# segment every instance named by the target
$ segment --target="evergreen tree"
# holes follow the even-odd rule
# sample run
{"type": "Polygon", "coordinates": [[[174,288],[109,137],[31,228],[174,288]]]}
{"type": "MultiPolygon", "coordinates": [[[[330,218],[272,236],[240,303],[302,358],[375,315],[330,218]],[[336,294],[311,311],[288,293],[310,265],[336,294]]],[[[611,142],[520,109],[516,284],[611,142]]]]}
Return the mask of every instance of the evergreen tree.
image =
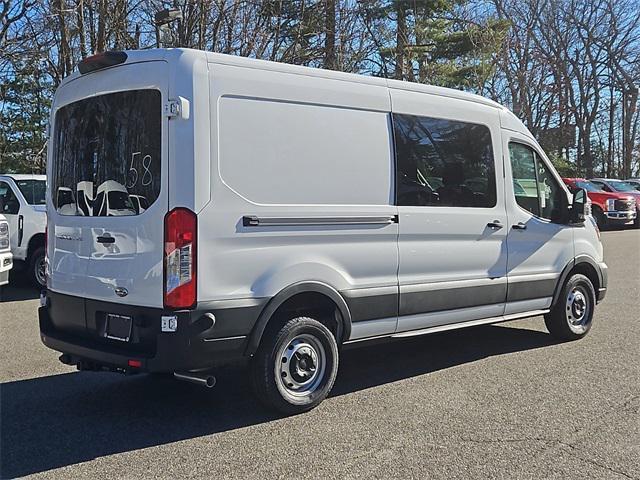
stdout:
{"type": "Polygon", "coordinates": [[[37,66],[26,64],[22,64],[9,78],[5,78],[0,87],[0,173],[15,172],[44,173],[46,158],[46,130],[53,92],[52,84],[37,66]]]}

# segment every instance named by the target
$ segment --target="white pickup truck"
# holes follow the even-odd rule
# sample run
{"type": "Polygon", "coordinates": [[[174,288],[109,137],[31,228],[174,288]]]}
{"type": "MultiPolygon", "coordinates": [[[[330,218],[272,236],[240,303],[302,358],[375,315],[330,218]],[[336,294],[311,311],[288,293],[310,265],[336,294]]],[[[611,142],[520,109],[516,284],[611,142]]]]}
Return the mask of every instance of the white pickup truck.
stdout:
{"type": "Polygon", "coordinates": [[[26,269],[29,277],[36,287],[46,287],[45,240],[46,210],[46,175],[0,174],[0,214],[7,219],[10,235],[10,246],[16,269],[26,269]]]}

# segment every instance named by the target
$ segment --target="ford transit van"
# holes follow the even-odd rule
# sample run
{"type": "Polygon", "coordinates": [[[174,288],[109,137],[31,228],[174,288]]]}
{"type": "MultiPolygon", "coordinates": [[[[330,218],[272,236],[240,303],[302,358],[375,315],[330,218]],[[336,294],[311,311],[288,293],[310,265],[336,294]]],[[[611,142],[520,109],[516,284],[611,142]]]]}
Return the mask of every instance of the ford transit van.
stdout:
{"type": "Polygon", "coordinates": [[[86,59],[58,88],[52,107],[48,173],[48,287],[39,311],[42,342],[61,353],[61,361],[85,370],[174,373],[177,378],[212,387],[217,366],[244,361],[260,399],[286,413],[302,412],[320,404],[334,385],[342,345],[374,339],[405,337],[542,315],[551,334],[562,340],[580,339],[590,330],[596,304],[606,295],[607,271],[597,228],[585,211],[586,195],[582,189],[571,195],[534,138],[512,112],[488,99],[454,90],[183,49],[110,52],[86,59]],[[52,193],[81,191],[89,201],[70,209],[55,200],[79,198],[52,193]],[[132,198],[145,198],[145,208],[138,208],[132,198]]]}

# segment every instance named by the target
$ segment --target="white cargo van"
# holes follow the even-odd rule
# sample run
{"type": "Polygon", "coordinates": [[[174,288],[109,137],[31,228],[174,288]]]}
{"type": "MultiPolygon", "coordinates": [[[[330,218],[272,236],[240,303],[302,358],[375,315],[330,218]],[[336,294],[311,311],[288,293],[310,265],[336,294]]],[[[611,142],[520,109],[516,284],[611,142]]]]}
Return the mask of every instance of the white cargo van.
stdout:
{"type": "Polygon", "coordinates": [[[46,179],[45,175],[19,174],[0,174],[0,213],[6,217],[11,233],[11,248],[15,262],[16,269],[25,271],[29,279],[36,287],[41,288],[45,287],[45,242],[46,208],[45,203],[46,179]]]}
{"type": "Polygon", "coordinates": [[[48,197],[48,289],[40,313],[41,338],[46,345],[62,353],[60,361],[86,369],[128,372],[174,372],[178,378],[212,386],[216,366],[245,359],[260,399],[285,412],[308,411],[327,396],[336,377],[340,347],[347,343],[387,337],[405,337],[544,314],[549,332],[563,341],[581,338],[590,329],[596,303],[605,296],[608,275],[596,226],[585,214],[585,191],[571,196],[531,133],[506,109],[487,99],[453,90],[182,49],[107,53],[89,58],[57,90],[52,110],[48,171],[51,192],[84,190],[90,200],[109,190],[119,193],[118,208],[93,200],[90,214],[55,203],[56,194],[48,197]],[[131,207],[125,196],[145,198],[144,211],[131,207]]]}

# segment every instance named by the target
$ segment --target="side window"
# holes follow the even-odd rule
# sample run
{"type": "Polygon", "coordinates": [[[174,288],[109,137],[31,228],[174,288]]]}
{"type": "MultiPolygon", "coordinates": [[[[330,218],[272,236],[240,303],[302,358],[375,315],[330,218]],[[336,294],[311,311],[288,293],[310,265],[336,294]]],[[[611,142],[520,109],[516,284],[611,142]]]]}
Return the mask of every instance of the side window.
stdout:
{"type": "Polygon", "coordinates": [[[558,220],[561,216],[561,211],[563,190],[557,182],[547,166],[536,152],[528,146],[518,143],[509,143],[509,150],[512,169],[515,199],[519,206],[536,216],[551,220],[558,220]]]}
{"type": "Polygon", "coordinates": [[[608,186],[601,182],[592,180],[591,182],[595,184],[603,190],[608,192],[612,191],[611,190],[608,186]]]}
{"type": "Polygon", "coordinates": [[[514,190],[516,201],[519,206],[536,216],[540,216],[536,178],[535,154],[532,149],[522,144],[516,143],[509,143],[509,149],[513,179],[514,190]]]}
{"type": "Polygon", "coordinates": [[[564,194],[562,189],[544,161],[536,154],[536,158],[538,178],[538,182],[540,205],[540,217],[554,221],[560,220],[562,214],[562,196],[564,194]]]}
{"type": "Polygon", "coordinates": [[[0,182],[0,213],[7,215],[11,215],[18,214],[20,207],[19,201],[10,186],[5,182],[0,182]]]}
{"type": "Polygon", "coordinates": [[[397,167],[397,205],[406,206],[494,207],[496,203],[495,167],[490,131],[486,126],[465,122],[397,114],[393,114],[397,167]]]}

